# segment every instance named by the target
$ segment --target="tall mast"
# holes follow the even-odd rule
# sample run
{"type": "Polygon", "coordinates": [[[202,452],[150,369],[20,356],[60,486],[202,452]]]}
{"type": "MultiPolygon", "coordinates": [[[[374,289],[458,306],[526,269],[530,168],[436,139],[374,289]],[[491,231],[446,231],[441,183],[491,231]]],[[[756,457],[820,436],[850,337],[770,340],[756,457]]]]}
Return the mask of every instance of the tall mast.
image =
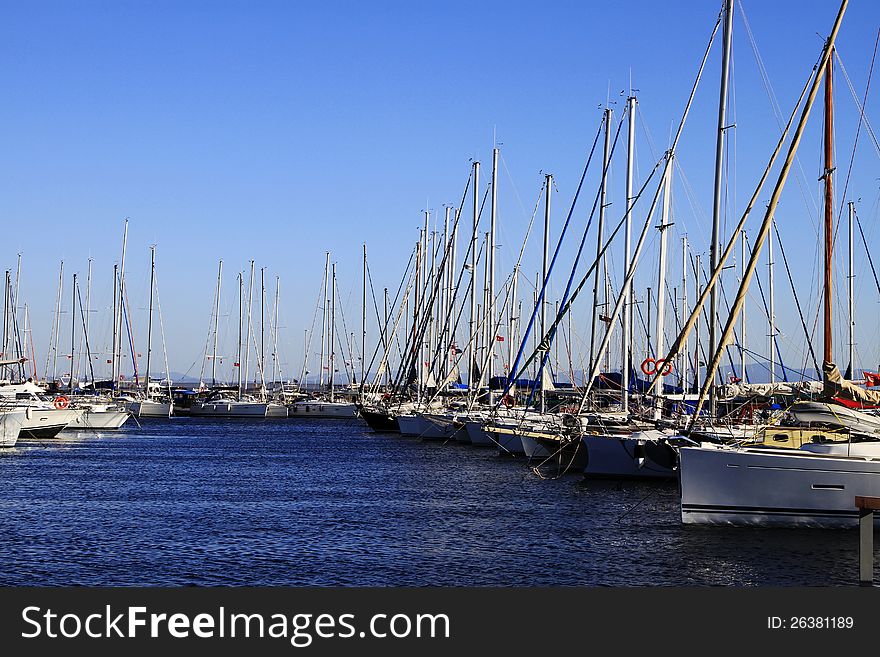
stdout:
{"type": "Polygon", "coordinates": [[[57,381],[57,355],[59,335],[60,325],[61,304],[63,291],[63,261],[60,262],[59,284],[57,298],[55,324],[53,350],[53,382],[57,381]]]}
{"type": "MultiPolygon", "coordinates": [[[[593,289],[593,312],[589,354],[591,370],[593,366],[595,357],[595,341],[597,329],[598,311],[599,305],[598,300],[600,272],[605,261],[603,249],[604,243],[604,231],[607,190],[607,174],[610,149],[610,139],[611,109],[606,107],[604,114],[604,140],[602,172],[597,233],[597,259],[593,289]]],[[[545,235],[544,250],[544,262],[547,258],[548,243],[545,235]]],[[[543,337],[544,331],[543,319],[541,331],[543,337]]]]}
{"type": "Polygon", "coordinates": [[[239,281],[238,336],[237,358],[236,365],[238,373],[238,400],[241,401],[242,389],[242,364],[241,360],[242,338],[242,324],[243,302],[243,273],[240,271],[238,275],[239,281]]]}
{"type": "Polygon", "coordinates": [[[853,228],[854,204],[851,200],[848,204],[848,274],[848,303],[849,363],[848,370],[850,374],[850,379],[856,378],[855,372],[854,351],[854,330],[855,326],[854,305],[854,281],[853,250],[853,228]]]}
{"type": "MultiPolygon", "coordinates": [[[[700,358],[701,346],[700,325],[701,313],[698,317],[694,330],[695,336],[694,364],[695,378],[695,386],[699,385],[700,376],[700,358]]],[[[695,280],[694,284],[695,294],[695,298],[699,299],[702,293],[702,285],[700,280],[701,258],[699,253],[695,257],[695,280]]]]}
{"type": "Polygon", "coordinates": [[[150,376],[151,354],[152,323],[153,309],[153,300],[155,281],[155,245],[150,246],[151,258],[150,285],[149,299],[148,318],[147,349],[145,379],[145,392],[148,398],[150,394],[150,376]]]}
{"type": "MultiPolygon", "coordinates": [[[[543,236],[542,271],[543,286],[546,290],[547,283],[549,260],[549,234],[550,230],[552,183],[553,179],[551,174],[545,174],[545,206],[543,236]]],[[[548,378],[542,368],[540,387],[540,413],[546,412],[546,391],[545,380],[548,378]]],[[[546,300],[542,300],[540,311],[540,334],[543,338],[546,334],[546,300]]]]}
{"type": "MultiPolygon", "coordinates": [[[[626,190],[625,201],[626,205],[625,244],[623,264],[625,277],[627,277],[630,260],[632,232],[633,173],[635,139],[635,117],[636,97],[631,95],[627,99],[628,123],[628,141],[626,171],[626,190]]],[[[622,292],[624,300],[623,307],[622,363],[621,382],[621,403],[623,412],[629,412],[629,383],[631,347],[633,333],[632,328],[632,285],[630,281],[622,292]]]]}
{"type": "MultiPolygon", "coordinates": [[[[775,320],[775,294],[774,269],[773,230],[772,230],[773,225],[767,235],[768,261],[768,276],[769,318],[769,339],[768,348],[769,358],[770,380],[771,384],[775,383],[776,378],[775,367],[776,354],[775,353],[775,337],[776,333],[775,320]]],[[[775,225],[775,218],[773,222],[775,225]]]]}
{"type": "Polygon", "coordinates": [[[470,251],[470,269],[471,279],[470,302],[469,337],[467,349],[468,357],[469,392],[472,396],[476,394],[475,387],[478,383],[474,366],[477,352],[476,347],[477,306],[476,301],[476,277],[479,219],[479,179],[480,163],[476,160],[473,164],[473,228],[470,251]]]}
{"type": "Polygon", "coordinates": [[[327,312],[329,277],[330,261],[330,251],[325,253],[325,263],[323,283],[324,288],[323,292],[322,307],[321,338],[319,377],[319,388],[324,387],[325,348],[327,341],[327,312]]]}
{"type": "Polygon", "coordinates": [[[498,147],[493,149],[493,163],[491,189],[490,237],[487,249],[488,281],[488,297],[486,303],[486,315],[488,347],[487,385],[490,392],[488,396],[488,402],[492,404],[491,387],[491,382],[494,375],[494,354],[496,338],[495,333],[495,262],[497,207],[497,181],[498,147]]]}
{"type": "Polygon", "coordinates": [[[118,310],[118,264],[114,262],[113,273],[113,308],[112,331],[111,360],[110,358],[111,368],[111,390],[115,392],[116,388],[117,374],[116,366],[117,366],[115,355],[116,351],[117,332],[118,326],[116,321],[118,310]]]}
{"type": "MultiPolygon", "coordinates": [[[[682,293],[680,311],[680,325],[683,329],[685,322],[685,315],[688,302],[687,252],[687,236],[682,236],[682,274],[681,287],[682,293]]],[[[683,395],[687,390],[687,384],[688,360],[687,356],[688,346],[686,341],[679,353],[680,383],[683,395]]]]}
{"type": "Polygon", "coordinates": [[[424,228],[421,234],[421,247],[422,251],[421,268],[422,277],[421,281],[422,295],[417,308],[420,312],[417,333],[419,340],[418,345],[419,365],[418,370],[419,374],[418,383],[420,393],[427,383],[425,341],[430,339],[430,331],[421,331],[422,327],[429,328],[429,309],[427,304],[429,297],[429,274],[432,273],[432,268],[429,264],[431,256],[429,252],[429,232],[430,210],[424,210],[424,228]]]}
{"type": "MultiPolygon", "coordinates": [[[[281,369],[278,365],[277,344],[278,346],[278,324],[279,306],[280,284],[280,277],[276,275],[276,281],[274,305],[273,316],[273,357],[272,378],[273,386],[276,382],[276,371],[281,369]]],[[[282,392],[284,391],[283,384],[282,386],[282,392]]]]}
{"type": "MultiPolygon", "coordinates": [[[[710,266],[713,273],[718,266],[720,239],[720,224],[722,197],[723,159],[724,137],[727,127],[727,101],[733,10],[732,0],[725,0],[722,61],[716,146],[712,234],[710,249],[710,266]]],[[[717,339],[718,286],[711,286],[708,326],[709,331],[708,352],[714,355],[717,339]]],[[[713,385],[710,389],[710,400],[714,406],[715,394],[713,385]]]]}
{"type": "MultiPolygon", "coordinates": [[[[92,258],[89,257],[87,265],[87,281],[86,304],[84,323],[84,340],[88,340],[89,331],[90,315],[91,312],[90,307],[91,283],[92,275],[92,258]]],[[[92,386],[94,390],[94,377],[92,377],[92,386]]],[[[92,368],[92,363],[89,362],[90,372],[92,368]]]]}
{"type": "MultiPolygon", "coordinates": [[[[389,313],[388,298],[388,289],[386,286],[383,293],[384,308],[383,341],[384,347],[386,354],[390,354],[390,348],[388,332],[389,313]]],[[[391,374],[390,369],[386,361],[385,366],[385,371],[386,387],[390,387],[390,378],[391,374]]]]}
{"type": "MultiPolygon", "coordinates": [[[[128,218],[124,223],[124,231],[121,258],[119,272],[119,281],[118,290],[119,302],[117,308],[117,316],[118,329],[116,333],[116,352],[114,356],[116,363],[117,374],[121,374],[121,368],[123,325],[123,315],[124,311],[123,306],[125,297],[124,284],[125,261],[126,257],[128,225],[128,218]]],[[[114,389],[118,386],[118,377],[113,383],[114,389]]]]}
{"type": "MultiPolygon", "coordinates": [[[[454,256],[450,258],[449,253],[451,245],[451,237],[449,231],[450,214],[451,210],[450,206],[446,205],[445,210],[443,238],[443,253],[446,261],[441,276],[440,295],[441,301],[438,305],[438,334],[442,343],[440,347],[440,352],[443,356],[440,365],[439,377],[441,381],[445,381],[448,373],[449,361],[448,337],[446,330],[449,325],[449,319],[451,312],[448,307],[452,298],[451,284],[452,276],[452,266],[454,262],[454,256]]],[[[440,263],[444,262],[442,257],[440,263]]]]}
{"type": "Polygon", "coordinates": [[[833,249],[833,116],[832,79],[834,52],[833,45],[825,68],[825,104],[824,137],[825,161],[824,180],[825,184],[824,195],[824,257],[824,348],[823,357],[824,363],[833,363],[832,324],[832,271],[833,249]]]}
{"type": "Polygon", "coordinates": [[[367,332],[366,327],[367,284],[367,246],[365,242],[363,244],[363,270],[362,295],[361,341],[360,375],[361,395],[362,397],[365,390],[365,369],[366,339],[367,332]]]}
{"type": "Polygon", "coordinates": [[[335,318],[336,296],[336,264],[335,261],[332,265],[331,299],[330,314],[330,329],[329,352],[330,371],[329,372],[330,398],[331,404],[334,400],[335,358],[334,348],[335,336],[335,318]]]}
{"type": "Polygon", "coordinates": [[[249,359],[252,334],[252,300],[254,281],[254,260],[250,260],[249,287],[247,305],[247,326],[245,346],[245,361],[244,384],[246,389],[248,384],[249,374],[249,359]]]}
{"type": "MultiPolygon", "coordinates": [[[[658,357],[666,353],[665,333],[665,309],[667,253],[667,231],[670,226],[669,215],[671,202],[672,162],[666,169],[664,183],[663,202],[660,227],[660,246],[657,291],[657,311],[656,344],[655,352],[658,357]]],[[[662,397],[663,372],[667,366],[666,362],[658,366],[660,370],[659,381],[659,390],[658,399],[662,397]]],[[[662,403],[655,406],[655,418],[659,420],[662,410],[662,403]]],[[[670,151],[666,157],[673,158],[673,154],[670,151]]]]}
{"type": "Polygon", "coordinates": [[[222,274],[222,258],[218,266],[218,273],[215,298],[215,308],[214,319],[213,340],[212,363],[212,385],[216,385],[216,369],[217,355],[218,333],[218,329],[220,306],[220,298],[222,274]]]}
{"type": "Polygon", "coordinates": [[[72,396],[74,387],[74,373],[75,351],[76,325],[75,321],[76,311],[76,291],[77,275],[75,272],[72,278],[71,297],[72,301],[71,308],[71,348],[69,382],[69,391],[72,396]]]}
{"type": "MultiPolygon", "coordinates": [[[[741,313],[740,344],[740,376],[743,383],[748,381],[746,370],[746,308],[744,304],[741,313]]],[[[745,273],[746,261],[746,230],[741,230],[741,262],[740,279],[741,281],[745,273]]]]}
{"type": "Polygon", "coordinates": [[[259,361],[260,377],[263,389],[263,394],[265,394],[265,376],[264,372],[265,368],[265,284],[265,267],[261,267],[260,272],[260,284],[261,288],[260,305],[260,357],[259,361]]]}

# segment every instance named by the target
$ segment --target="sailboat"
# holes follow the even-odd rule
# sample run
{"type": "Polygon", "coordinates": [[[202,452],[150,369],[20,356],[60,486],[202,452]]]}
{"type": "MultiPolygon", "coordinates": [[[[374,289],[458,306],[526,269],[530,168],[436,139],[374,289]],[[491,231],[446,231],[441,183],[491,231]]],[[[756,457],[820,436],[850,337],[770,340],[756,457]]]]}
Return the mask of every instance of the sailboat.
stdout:
{"type": "Polygon", "coordinates": [[[150,371],[152,350],[152,327],[154,294],[156,290],[155,273],[155,245],[150,247],[151,255],[151,268],[147,336],[146,367],[143,393],[132,397],[126,404],[127,410],[133,415],[140,418],[147,417],[168,418],[172,415],[173,407],[170,390],[170,379],[166,370],[167,389],[163,391],[161,386],[151,381],[150,371]]]}
{"type": "MultiPolygon", "coordinates": [[[[235,365],[238,373],[238,383],[236,387],[218,387],[205,398],[193,401],[189,410],[191,416],[198,417],[250,418],[271,418],[288,417],[286,406],[266,399],[265,387],[261,387],[259,395],[246,394],[243,387],[247,374],[242,375],[242,369],[246,370],[249,359],[252,336],[251,329],[251,312],[254,270],[254,260],[250,264],[250,272],[247,316],[248,320],[245,353],[245,368],[242,364],[243,274],[239,273],[238,359],[235,365]]],[[[220,277],[222,273],[222,263],[218,274],[217,301],[219,307],[220,277]]],[[[216,337],[219,310],[215,316],[214,334],[216,337]]]]}
{"type": "MultiPolygon", "coordinates": [[[[327,253],[324,282],[325,288],[324,298],[326,299],[326,285],[330,285],[330,300],[324,304],[325,310],[329,305],[329,326],[327,320],[327,310],[321,328],[327,327],[328,331],[322,331],[322,356],[324,345],[327,345],[327,368],[329,372],[329,389],[327,397],[311,397],[307,399],[292,402],[287,405],[287,413],[289,417],[298,417],[332,419],[353,419],[358,411],[355,403],[336,400],[335,379],[335,371],[336,363],[335,356],[336,334],[335,321],[336,299],[336,263],[332,264],[332,272],[328,272],[330,254],[327,253]]],[[[323,357],[321,367],[324,367],[323,357]]]]}
{"type": "MultiPolygon", "coordinates": [[[[834,42],[847,4],[844,0],[825,48],[787,160],[767,210],[761,234],[766,236],[783,185],[813,100],[823,75],[825,83],[825,211],[823,401],[802,408],[808,419],[839,415],[848,418],[835,424],[808,428],[807,439],[797,447],[776,448],[767,444],[736,447],[704,444],[680,449],[681,518],[685,524],[773,525],[813,527],[852,527],[858,522],[855,496],[880,496],[880,438],[876,431],[876,418],[859,423],[861,412],[844,412],[845,406],[833,401],[835,397],[855,387],[842,382],[833,360],[831,283],[833,230],[832,180],[833,131],[832,66],[834,42]]],[[[757,260],[763,239],[758,239],[720,344],[724,346],[757,260]]],[[[720,360],[720,348],[714,355],[708,378],[720,360]]],[[[779,431],[780,437],[787,441],[789,432],[779,431]]]]}

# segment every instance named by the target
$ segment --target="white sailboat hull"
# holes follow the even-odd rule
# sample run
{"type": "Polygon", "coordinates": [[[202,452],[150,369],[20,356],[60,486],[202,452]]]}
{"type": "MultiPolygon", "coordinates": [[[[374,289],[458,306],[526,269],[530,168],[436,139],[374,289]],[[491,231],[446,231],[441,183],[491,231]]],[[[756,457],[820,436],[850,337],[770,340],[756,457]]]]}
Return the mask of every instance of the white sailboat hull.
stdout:
{"type": "Polygon", "coordinates": [[[670,467],[663,467],[645,456],[645,442],[652,440],[656,443],[658,438],[645,432],[638,432],[630,435],[605,435],[583,434],[581,440],[587,451],[588,462],[584,472],[588,476],[597,477],[637,479],[669,479],[676,477],[676,472],[670,467]]]}
{"type": "Polygon", "coordinates": [[[471,444],[480,447],[493,447],[497,444],[485,430],[483,427],[483,421],[479,420],[470,420],[465,423],[465,429],[471,444]]]}
{"type": "Polygon", "coordinates": [[[228,401],[222,401],[220,402],[194,402],[190,409],[190,415],[200,417],[254,418],[261,418],[266,417],[267,409],[267,404],[263,403],[259,403],[228,401]]]}
{"type": "Polygon", "coordinates": [[[15,446],[25,419],[26,414],[24,410],[14,410],[3,412],[0,416],[0,448],[10,448],[15,446]]]}
{"type": "Polygon", "coordinates": [[[287,405],[288,417],[304,417],[334,419],[352,419],[356,416],[357,408],[355,404],[342,402],[302,401],[287,405]]]}
{"type": "Polygon", "coordinates": [[[21,429],[20,436],[31,438],[52,438],[82,415],[83,411],[75,409],[43,409],[35,407],[26,407],[25,412],[25,419],[21,429]]]}
{"type": "Polygon", "coordinates": [[[138,400],[127,403],[127,408],[130,413],[137,417],[171,417],[174,405],[170,402],[162,402],[151,400],[138,400]]]}
{"type": "Polygon", "coordinates": [[[854,505],[855,496],[880,496],[880,458],[823,454],[801,450],[777,450],[754,448],[739,449],[705,445],[700,447],[684,447],[680,449],[681,517],[686,524],[762,525],[813,527],[852,527],[858,523],[858,512],[854,505]]]}
{"type": "Polygon", "coordinates": [[[99,429],[110,430],[119,429],[129,419],[130,415],[127,411],[111,410],[103,410],[93,411],[85,409],[82,414],[71,422],[66,428],[69,429],[77,428],[84,429],[99,429]]]}

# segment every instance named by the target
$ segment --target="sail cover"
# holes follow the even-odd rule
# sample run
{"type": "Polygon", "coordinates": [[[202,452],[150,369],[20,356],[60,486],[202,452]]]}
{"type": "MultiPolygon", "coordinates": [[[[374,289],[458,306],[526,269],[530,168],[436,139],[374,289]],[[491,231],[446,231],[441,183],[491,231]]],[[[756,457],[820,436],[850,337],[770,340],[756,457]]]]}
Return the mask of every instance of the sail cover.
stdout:
{"type": "Polygon", "coordinates": [[[834,363],[826,362],[823,365],[824,396],[828,398],[835,398],[850,401],[866,407],[880,406],[880,392],[866,389],[844,379],[838,367],[834,363]]]}

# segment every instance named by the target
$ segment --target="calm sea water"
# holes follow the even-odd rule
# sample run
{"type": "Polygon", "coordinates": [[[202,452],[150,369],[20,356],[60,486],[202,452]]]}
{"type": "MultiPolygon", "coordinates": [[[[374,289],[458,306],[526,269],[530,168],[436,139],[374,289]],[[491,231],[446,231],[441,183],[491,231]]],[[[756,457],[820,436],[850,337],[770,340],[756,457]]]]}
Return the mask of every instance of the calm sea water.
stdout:
{"type": "Polygon", "coordinates": [[[493,451],[374,433],[359,421],[306,420],[226,421],[181,418],[128,424],[119,432],[65,433],[52,440],[21,440],[15,449],[0,451],[2,558],[0,562],[0,585],[351,585],[355,586],[490,585],[609,585],[613,586],[678,585],[856,585],[858,531],[726,529],[680,525],[676,484],[588,482],[576,474],[553,480],[537,477],[523,461],[493,451]]]}

